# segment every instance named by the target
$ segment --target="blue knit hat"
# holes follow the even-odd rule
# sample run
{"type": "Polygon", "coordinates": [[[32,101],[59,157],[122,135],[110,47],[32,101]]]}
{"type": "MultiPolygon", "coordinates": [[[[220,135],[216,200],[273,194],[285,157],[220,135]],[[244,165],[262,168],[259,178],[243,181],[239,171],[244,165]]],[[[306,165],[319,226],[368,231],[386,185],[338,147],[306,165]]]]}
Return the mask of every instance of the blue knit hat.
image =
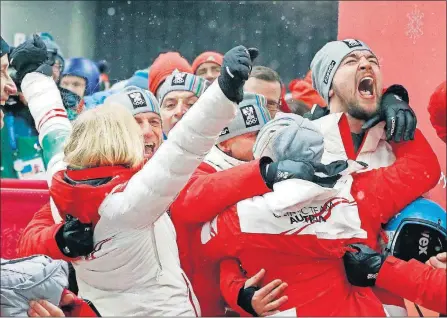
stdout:
{"type": "Polygon", "coordinates": [[[139,70],[135,72],[133,76],[129,79],[126,85],[126,87],[129,86],[136,86],[142,89],[146,89],[145,90],[149,87],[148,76],[148,70],[146,69],[142,69],[144,70],[139,70]]]}

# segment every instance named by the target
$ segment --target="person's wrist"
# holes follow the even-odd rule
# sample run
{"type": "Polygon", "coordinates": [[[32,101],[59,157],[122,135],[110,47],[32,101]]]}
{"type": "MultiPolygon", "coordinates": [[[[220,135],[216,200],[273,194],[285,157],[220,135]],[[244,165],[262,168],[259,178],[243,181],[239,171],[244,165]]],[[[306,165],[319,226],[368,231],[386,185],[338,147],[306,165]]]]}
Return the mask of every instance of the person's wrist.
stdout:
{"type": "Polygon", "coordinates": [[[273,190],[273,186],[275,182],[275,178],[277,173],[278,165],[279,164],[275,162],[271,162],[271,163],[266,164],[263,169],[262,168],[264,182],[266,183],[267,187],[273,190]]]}
{"type": "Polygon", "coordinates": [[[268,166],[268,165],[272,163],[273,161],[271,158],[267,157],[262,157],[259,162],[259,167],[261,176],[263,180],[267,187],[271,188],[268,183],[266,177],[268,166]]]}
{"type": "Polygon", "coordinates": [[[399,96],[401,99],[407,103],[409,103],[409,97],[408,92],[404,86],[398,84],[394,84],[388,87],[383,95],[391,94],[399,96]]]}
{"type": "Polygon", "coordinates": [[[237,303],[239,307],[240,307],[248,313],[254,316],[254,317],[258,317],[258,315],[254,309],[252,305],[252,300],[255,293],[259,288],[253,286],[245,288],[243,286],[239,291],[237,303]]]}
{"type": "Polygon", "coordinates": [[[55,237],[56,243],[61,253],[68,257],[73,257],[70,250],[67,245],[64,236],[65,225],[62,225],[56,233],[55,237]]]}
{"type": "Polygon", "coordinates": [[[42,64],[36,68],[35,72],[37,72],[45,75],[49,77],[52,77],[53,72],[52,70],[52,66],[46,63],[44,63],[42,64]]]}

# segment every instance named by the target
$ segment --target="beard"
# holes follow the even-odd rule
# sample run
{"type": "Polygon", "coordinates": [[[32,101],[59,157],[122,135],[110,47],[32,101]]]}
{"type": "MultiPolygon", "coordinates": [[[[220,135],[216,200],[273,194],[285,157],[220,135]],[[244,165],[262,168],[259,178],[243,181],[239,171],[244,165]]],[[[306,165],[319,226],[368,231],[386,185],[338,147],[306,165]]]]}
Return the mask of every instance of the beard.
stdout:
{"type": "Polygon", "coordinates": [[[338,89],[334,85],[334,94],[337,95],[340,100],[345,107],[345,112],[354,118],[360,120],[367,121],[377,115],[379,111],[381,100],[381,96],[378,96],[377,98],[375,110],[371,111],[365,110],[354,98],[350,99],[344,98],[338,89]]]}

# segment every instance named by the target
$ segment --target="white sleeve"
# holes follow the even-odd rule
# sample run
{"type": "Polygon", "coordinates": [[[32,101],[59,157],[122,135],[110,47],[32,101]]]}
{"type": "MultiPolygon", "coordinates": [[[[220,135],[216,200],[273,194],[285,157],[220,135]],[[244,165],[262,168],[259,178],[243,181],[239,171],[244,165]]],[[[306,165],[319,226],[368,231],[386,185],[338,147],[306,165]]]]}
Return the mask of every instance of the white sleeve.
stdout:
{"type": "Polygon", "coordinates": [[[106,198],[100,208],[101,218],[106,218],[115,223],[119,219],[118,226],[126,225],[130,227],[150,226],[164,213],[180,191],[186,184],[192,174],[215,143],[222,129],[236,116],[236,106],[222,92],[216,80],[205,92],[169,134],[168,138],[161,146],[150,161],[135,175],[129,181],[124,191],[110,195],[106,198]]]}
{"type": "MultiPolygon", "coordinates": [[[[66,169],[66,165],[63,161],[63,148],[66,140],[71,132],[72,128],[71,124],[68,119],[59,91],[53,79],[43,74],[37,72],[33,72],[26,75],[22,81],[21,88],[25,98],[39,134],[39,142],[42,147],[48,185],[50,186],[53,175],[58,171],[66,169]]],[[[57,224],[61,220],[54,204],[51,204],[53,216],[57,224]]]]}

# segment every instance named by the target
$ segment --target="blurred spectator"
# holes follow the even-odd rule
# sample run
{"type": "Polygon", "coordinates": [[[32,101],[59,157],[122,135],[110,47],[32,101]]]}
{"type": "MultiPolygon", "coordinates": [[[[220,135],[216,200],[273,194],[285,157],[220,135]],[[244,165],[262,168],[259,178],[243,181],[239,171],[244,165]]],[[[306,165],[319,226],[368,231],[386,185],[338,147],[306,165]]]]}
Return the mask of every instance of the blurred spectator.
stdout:
{"type": "Polygon", "coordinates": [[[430,120],[439,137],[446,143],[446,94],[447,94],[446,89],[446,80],[436,88],[435,92],[431,95],[428,107],[428,109],[430,116],[430,120]]]}
{"type": "Polygon", "coordinates": [[[223,62],[223,55],[217,52],[207,51],[197,56],[192,65],[192,69],[195,75],[199,76],[204,78],[210,82],[212,82],[220,75],[222,62],[223,62]]]}
{"type": "Polygon", "coordinates": [[[63,72],[65,64],[65,59],[64,59],[62,51],[59,46],[54,40],[50,33],[42,32],[38,34],[46,45],[49,60],[49,64],[53,66],[53,78],[57,84],[60,79],[61,72],[63,72]]]}
{"type": "MultiPolygon", "coordinates": [[[[10,95],[16,94],[17,90],[15,84],[11,78],[9,72],[8,73],[9,63],[8,55],[10,52],[10,48],[8,44],[1,37],[1,45],[0,49],[1,59],[1,78],[0,82],[1,96],[1,107],[3,108],[10,95]]],[[[0,126],[2,129],[4,124],[3,119],[4,115],[3,113],[3,109],[0,109],[0,126]]]]}
{"type": "Polygon", "coordinates": [[[182,73],[175,71],[169,75],[161,86],[157,90],[157,97],[160,103],[160,108],[164,134],[167,136],[172,128],[180,121],[183,116],[196,102],[210,84],[207,80],[189,73],[182,73]]]}
{"type": "Polygon", "coordinates": [[[290,112],[298,115],[302,116],[309,111],[308,105],[306,104],[301,100],[295,100],[293,97],[292,93],[288,93],[287,95],[286,93],[285,99],[290,110],[290,112]]]}
{"type": "Polygon", "coordinates": [[[148,90],[149,85],[149,81],[148,79],[150,70],[146,69],[141,69],[143,70],[138,70],[134,73],[132,77],[127,80],[126,86],[134,86],[138,87],[142,89],[148,90]]]}
{"type": "Polygon", "coordinates": [[[104,91],[110,89],[110,82],[108,74],[110,72],[110,68],[109,64],[106,60],[102,60],[96,63],[100,73],[100,91],[104,91]]]}
{"type": "Polygon", "coordinates": [[[289,84],[289,90],[292,95],[292,99],[296,101],[301,101],[307,105],[307,111],[311,110],[314,104],[316,104],[323,107],[327,105],[323,98],[319,94],[312,86],[311,70],[309,71],[304,79],[298,79],[292,80],[289,84]]]}
{"type": "Polygon", "coordinates": [[[80,96],[81,98],[88,95],[91,95],[99,90],[100,74],[99,70],[95,63],[89,59],[83,58],[73,58],[66,61],[66,64],[62,76],[60,83],[60,86],[73,92],[80,96]]]}
{"type": "Polygon", "coordinates": [[[124,86],[125,88],[128,82],[128,79],[124,79],[126,80],[121,80],[115,83],[111,86],[111,90],[118,91],[124,88],[124,86]]]}
{"type": "Polygon", "coordinates": [[[269,68],[262,66],[254,66],[244,87],[244,91],[257,94],[263,95],[267,100],[267,107],[272,118],[274,118],[277,112],[280,111],[280,104],[282,93],[281,79],[277,73],[273,70],[269,68]]]}
{"type": "Polygon", "coordinates": [[[158,96],[158,90],[168,76],[174,71],[175,71],[193,74],[192,68],[188,61],[177,52],[167,52],[159,55],[154,61],[150,67],[149,78],[149,90],[156,96],[158,96]]]}

